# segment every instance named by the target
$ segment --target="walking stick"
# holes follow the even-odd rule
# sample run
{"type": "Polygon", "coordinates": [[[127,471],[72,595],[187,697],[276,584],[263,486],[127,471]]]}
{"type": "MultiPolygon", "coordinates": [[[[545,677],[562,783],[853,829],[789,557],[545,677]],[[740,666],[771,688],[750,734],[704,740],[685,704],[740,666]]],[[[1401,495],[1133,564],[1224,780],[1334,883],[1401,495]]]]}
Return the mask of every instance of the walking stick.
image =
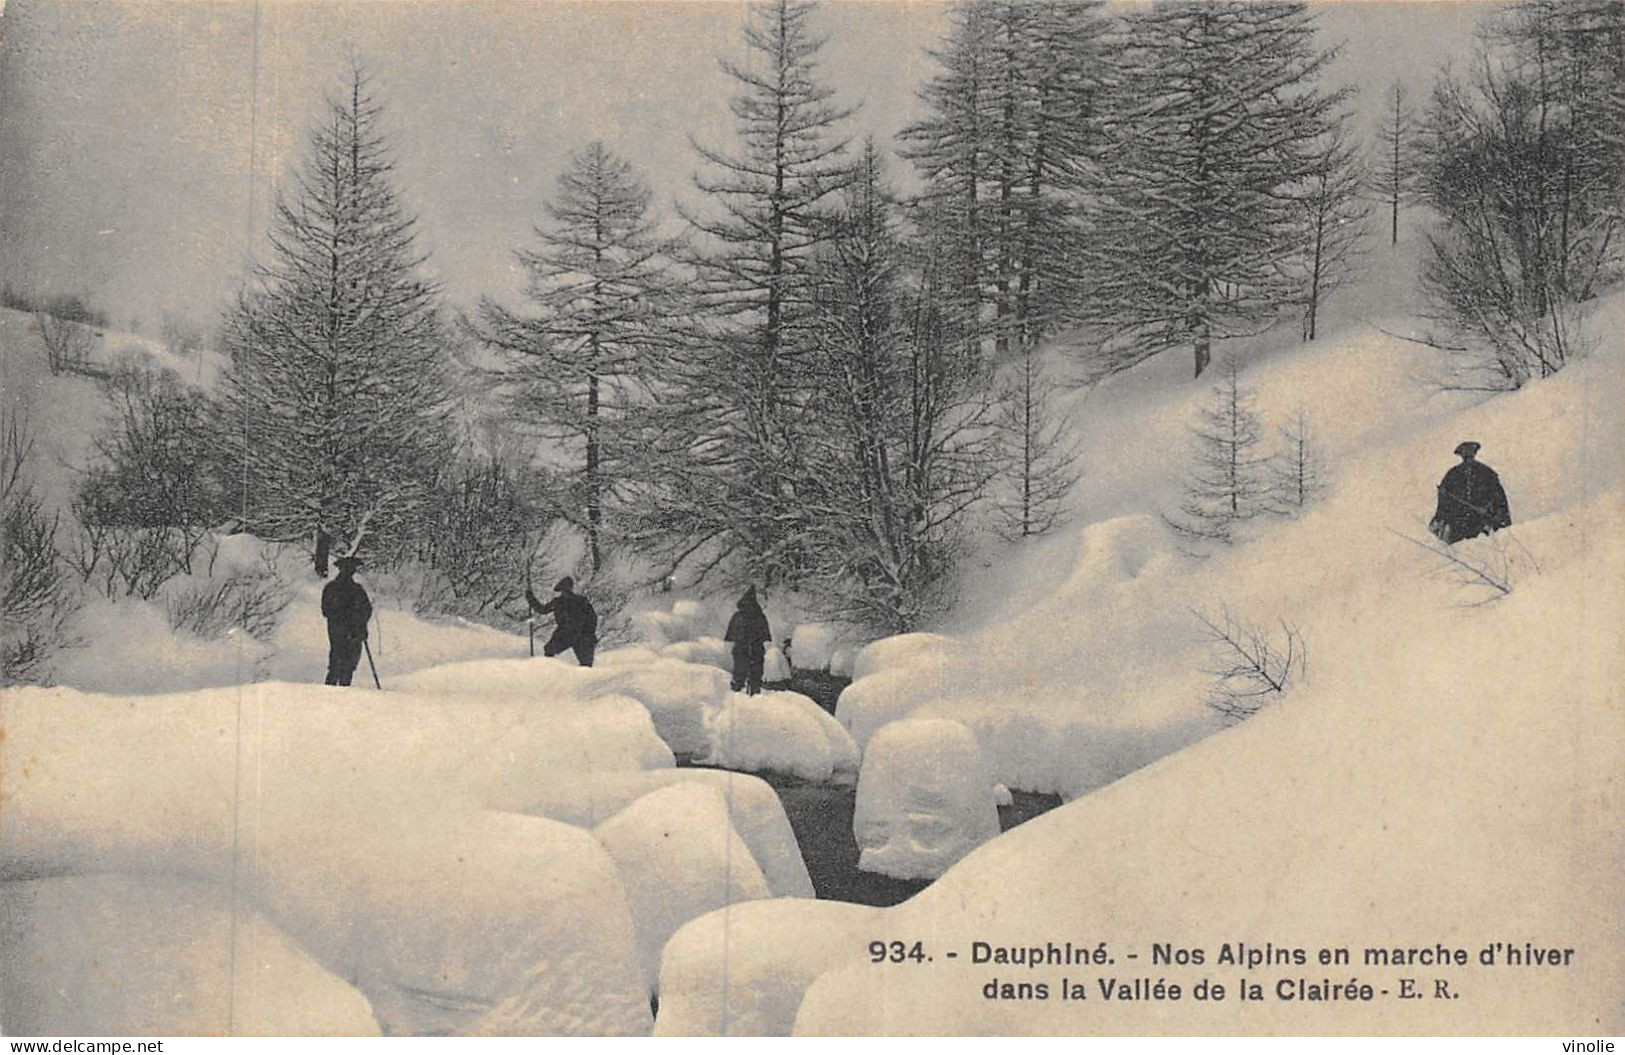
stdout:
{"type": "Polygon", "coordinates": [[[366,655],[376,688],[381,691],[381,685],[373,658],[370,649],[370,645],[367,639],[363,638],[364,651],[366,655]]]}
{"type": "Polygon", "coordinates": [[[532,557],[527,560],[526,579],[527,605],[527,625],[529,641],[529,657],[533,659],[535,655],[534,636],[534,613],[529,610],[529,597],[533,594],[531,566],[534,558],[532,557]]]}

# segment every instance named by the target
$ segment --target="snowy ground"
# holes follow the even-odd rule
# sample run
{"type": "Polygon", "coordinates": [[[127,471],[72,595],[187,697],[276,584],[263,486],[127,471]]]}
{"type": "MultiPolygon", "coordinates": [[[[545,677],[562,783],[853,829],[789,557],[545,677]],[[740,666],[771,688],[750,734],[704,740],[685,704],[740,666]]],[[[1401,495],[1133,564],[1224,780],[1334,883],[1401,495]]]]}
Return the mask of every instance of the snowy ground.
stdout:
{"type": "MultiPolygon", "coordinates": [[[[426,622],[383,601],[372,642],[386,691],[319,687],[326,648],[313,581],[303,581],[273,640],[188,641],[169,632],[162,611],[130,602],[86,613],[99,645],[73,655],[57,689],[7,690],[0,755],[4,1026],[9,1033],[377,1032],[596,1033],[1319,1031],[1379,1028],[1361,1007],[1133,1005],[998,1004],[978,997],[988,972],[961,961],[876,975],[863,951],[876,938],[966,950],[971,941],[1106,940],[1126,954],[1154,940],[1328,943],[1538,941],[1585,951],[1569,972],[1463,972],[1464,998],[1425,1004],[1405,1032],[1620,1030],[1625,918],[1618,895],[1623,725],[1616,629],[1625,617],[1619,298],[1597,310],[1593,357],[1519,393],[1486,400],[1432,393],[1417,349],[1366,326],[1403,330],[1404,293],[1384,271],[1314,346],[1259,337],[1243,376],[1272,424],[1302,406],[1319,427],[1335,472],[1331,494],[1298,519],[1261,521],[1241,545],[1199,561],[1180,552],[1156,514],[1170,505],[1189,413],[1207,394],[1179,361],[1153,361],[1094,390],[1079,409],[1087,454],[1076,527],[1031,546],[987,550],[943,632],[878,642],[861,652],[784,604],[768,611],[797,664],[854,669],[835,720],[795,694],[731,695],[720,641],[730,599],[690,598],[641,613],[642,645],[604,652],[594,670],[526,656],[523,635],[426,622]],[[863,782],[864,749],[893,740],[866,775],[883,793],[864,821],[877,849],[922,817],[912,848],[949,847],[929,873],[959,862],[922,895],[887,911],[811,901],[806,868],[773,789],[748,773],[673,767],[678,755],[731,769],[863,782]],[[1514,591],[1503,598],[1460,583],[1419,546],[1435,485],[1461,439],[1475,439],[1509,488],[1515,528],[1458,548],[1469,558],[1509,562],[1514,591]],[[1285,701],[1234,729],[1203,704],[1212,658],[1192,610],[1292,626],[1308,645],[1310,664],[1285,701]],[[985,824],[995,784],[1078,799],[1002,837],[985,824]],[[916,763],[953,756],[957,783],[931,787],[916,763]]],[[[83,453],[90,381],[16,376],[7,358],[7,399],[36,415],[48,494],[65,494],[83,453]]],[[[23,316],[0,312],[0,341],[22,341],[23,316]]],[[[238,539],[226,559],[257,559],[238,539]]]]}

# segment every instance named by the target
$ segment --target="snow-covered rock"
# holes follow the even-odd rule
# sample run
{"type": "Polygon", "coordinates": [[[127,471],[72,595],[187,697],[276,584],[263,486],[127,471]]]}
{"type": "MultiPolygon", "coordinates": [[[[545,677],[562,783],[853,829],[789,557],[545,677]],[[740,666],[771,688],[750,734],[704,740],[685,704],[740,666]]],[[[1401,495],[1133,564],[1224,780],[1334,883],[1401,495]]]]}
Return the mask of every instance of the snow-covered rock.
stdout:
{"type": "Polygon", "coordinates": [[[831,654],[829,662],[829,672],[833,675],[850,678],[854,669],[857,654],[857,650],[850,647],[843,646],[834,650],[831,654]]]}
{"type": "Polygon", "coordinates": [[[827,782],[836,772],[855,772],[859,761],[859,749],[845,729],[808,697],[785,690],[751,695],[730,693],[720,705],[707,713],[707,725],[710,747],[702,763],[748,772],[773,772],[796,776],[812,782],[827,782]]]}
{"type": "MultiPolygon", "coordinates": [[[[6,737],[0,741],[0,782],[7,788],[6,823],[0,826],[0,875],[128,873],[169,885],[202,881],[238,890],[241,907],[271,920],[324,970],[361,990],[384,1033],[639,1033],[650,1026],[646,992],[635,951],[631,917],[614,864],[589,832],[550,819],[500,812],[567,774],[636,761],[643,732],[624,741],[614,726],[633,704],[587,700],[577,714],[603,717],[605,748],[533,705],[271,683],[139,699],[35,689],[6,691],[6,737]]],[[[42,931],[38,941],[76,945],[74,934],[42,931]]]]}
{"type": "Polygon", "coordinates": [[[576,775],[537,791],[519,811],[553,818],[580,827],[591,828],[653,791],[678,784],[691,784],[714,789],[723,796],[732,823],[765,876],[773,897],[811,898],[815,894],[797,842],[777,793],[764,781],[752,775],[716,769],[686,767],[635,772],[610,772],[576,775]]]}
{"type": "Polygon", "coordinates": [[[862,648],[855,657],[851,673],[855,681],[882,669],[931,660],[936,657],[950,655],[956,649],[953,640],[940,634],[917,632],[879,639],[862,648]]]}
{"type": "Polygon", "coordinates": [[[768,644],[764,652],[763,681],[770,683],[778,683],[788,681],[792,674],[791,665],[777,645],[768,644]]]}
{"type": "Polygon", "coordinates": [[[731,647],[718,637],[702,637],[667,645],[659,652],[663,657],[690,663],[702,664],[728,671],[732,668],[731,647]]]}
{"type": "Polygon", "coordinates": [[[656,648],[645,645],[632,645],[600,652],[595,655],[595,665],[599,668],[604,668],[639,665],[651,662],[659,658],[659,652],[656,648]]]}
{"type": "Polygon", "coordinates": [[[706,725],[706,713],[729,693],[729,674],[716,667],[663,657],[656,662],[614,668],[613,690],[642,702],[652,718],[655,730],[676,755],[696,755],[705,753],[711,745],[706,725]]]}
{"type": "Polygon", "coordinates": [[[674,642],[686,640],[695,640],[705,636],[711,628],[704,606],[698,601],[689,599],[676,601],[672,606],[671,613],[672,624],[669,633],[669,640],[674,642]]]}
{"type": "Polygon", "coordinates": [[[283,1036],[300,1035],[377,1036],[371,1007],[361,993],[312,959],[284,931],[250,908],[233,917],[227,886],[172,877],[101,874],[0,882],[0,995],[0,1029],[10,1036],[209,1035],[283,1036]]]}
{"type": "Polygon", "coordinates": [[[841,901],[757,901],[703,916],[683,926],[666,945],[660,973],[660,1009],[655,1026],[656,1036],[775,1036],[788,1034],[805,989],[818,975],[866,944],[865,927],[879,915],[876,909],[841,901]]]}
{"type": "Polygon", "coordinates": [[[957,722],[935,719],[909,719],[890,723],[874,735],[865,752],[858,786],[853,828],[860,851],[859,868],[904,879],[935,878],[976,846],[999,835],[999,822],[990,778],[973,734],[957,722]]]}
{"type": "Polygon", "coordinates": [[[994,802],[997,807],[1007,807],[1013,805],[1013,796],[1009,788],[1003,784],[996,784],[993,789],[994,802]]]}
{"type": "Polygon", "coordinates": [[[839,644],[836,629],[825,623],[803,623],[795,628],[791,636],[791,660],[794,666],[800,669],[819,671],[829,670],[831,663],[831,656],[839,644]]]}
{"type": "Polygon", "coordinates": [[[675,783],[640,798],[592,830],[615,861],[630,902],[640,960],[652,992],[658,977],[661,951],[672,934],[685,923],[723,905],[770,897],[767,881],[731,822],[723,796],[714,788],[694,783],[675,783]]]}
{"type": "Polygon", "coordinates": [[[670,612],[653,610],[635,613],[630,619],[637,640],[648,647],[656,649],[683,639],[683,630],[670,612]]]}

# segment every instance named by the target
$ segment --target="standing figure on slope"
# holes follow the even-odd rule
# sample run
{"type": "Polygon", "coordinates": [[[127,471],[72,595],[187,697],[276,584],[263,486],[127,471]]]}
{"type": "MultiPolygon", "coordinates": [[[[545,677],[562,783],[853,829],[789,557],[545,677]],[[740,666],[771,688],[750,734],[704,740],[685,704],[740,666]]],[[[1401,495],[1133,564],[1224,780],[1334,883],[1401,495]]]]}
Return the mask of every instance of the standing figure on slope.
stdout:
{"type": "Polygon", "coordinates": [[[1480,443],[1467,441],[1458,445],[1453,452],[1463,460],[1448,471],[1438,486],[1438,505],[1428,529],[1446,545],[1509,527],[1511,522],[1507,497],[1496,472],[1475,459],[1480,443]]]}
{"type": "Polygon", "coordinates": [[[349,686],[366,642],[372,609],[368,592],[352,577],[362,561],[351,554],[335,560],[338,576],[324,587],[321,604],[322,614],[327,619],[330,648],[326,681],[326,685],[349,686]]]}
{"type": "Polygon", "coordinates": [[[743,690],[749,695],[760,694],[762,686],[766,643],[772,639],[769,623],[758,601],[754,586],[750,586],[741,597],[726,629],[724,641],[732,643],[733,665],[732,689],[737,692],[743,690]]]}
{"type": "Polygon", "coordinates": [[[573,578],[566,576],[559,581],[554,588],[557,595],[551,602],[541,603],[527,585],[525,598],[531,610],[537,614],[554,613],[556,621],[556,630],[544,645],[543,654],[548,657],[556,656],[567,650],[573,650],[580,666],[592,667],[596,646],[597,614],[587,598],[574,592],[573,578]]]}

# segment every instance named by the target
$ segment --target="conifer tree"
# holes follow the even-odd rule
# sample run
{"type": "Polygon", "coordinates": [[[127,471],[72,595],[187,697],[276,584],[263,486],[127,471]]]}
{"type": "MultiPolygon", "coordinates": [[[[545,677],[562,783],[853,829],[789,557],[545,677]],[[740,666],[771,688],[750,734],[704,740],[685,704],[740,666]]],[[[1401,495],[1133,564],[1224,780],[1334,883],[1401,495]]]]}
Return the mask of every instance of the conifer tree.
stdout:
{"type": "Polygon", "coordinates": [[[227,479],[237,485],[236,506],[247,528],[266,538],[292,540],[327,531],[341,553],[367,542],[370,552],[393,557],[410,531],[444,456],[448,390],[437,288],[422,274],[424,259],[415,247],[415,220],[403,207],[393,184],[393,161],[380,129],[382,110],[359,66],[341,98],[330,99],[310,138],[310,151],[292,189],[277,201],[270,237],[272,256],[227,316],[223,340],[231,360],[222,381],[219,428],[229,438],[227,479]]]}
{"type": "Polygon", "coordinates": [[[1414,115],[1406,101],[1403,86],[1397,82],[1390,87],[1379,136],[1380,155],[1373,187],[1381,198],[1389,207],[1391,244],[1397,244],[1400,206],[1409,193],[1414,176],[1410,168],[1409,152],[1415,129],[1414,115]]]}
{"type": "Polygon", "coordinates": [[[1297,514],[1324,494],[1329,486],[1327,464],[1318,436],[1306,412],[1300,408],[1279,431],[1279,445],[1269,460],[1270,490],[1269,503],[1272,510],[1289,516],[1297,514]]]}
{"type": "Polygon", "coordinates": [[[1300,203],[1306,240],[1297,256],[1286,260],[1283,267],[1301,283],[1300,296],[1304,308],[1302,335],[1307,342],[1316,339],[1321,306],[1328,295],[1351,279],[1364,238],[1368,208],[1360,193],[1366,178],[1358,150],[1348,141],[1341,122],[1326,135],[1312,159],[1310,171],[1296,191],[1300,203]]]}
{"type": "Polygon", "coordinates": [[[669,361],[673,304],[665,241],[658,236],[647,190],[628,163],[596,141],[571,156],[554,199],[545,206],[550,223],[537,229],[540,246],[516,254],[529,276],[526,310],[514,312],[487,298],[481,304],[475,329],[488,345],[505,354],[508,368],[505,375],[512,419],[547,438],[567,444],[576,462],[574,494],[558,496],[569,518],[584,531],[594,571],[603,564],[606,503],[627,486],[639,459],[637,432],[655,384],[669,361]]]}
{"type": "Polygon", "coordinates": [[[822,427],[808,438],[807,515],[810,560],[803,583],[826,615],[878,633],[912,630],[943,607],[965,517],[983,493],[993,463],[985,439],[985,402],[978,398],[978,384],[955,366],[959,336],[941,315],[929,254],[910,254],[878,152],[871,141],[865,149],[838,216],[815,261],[812,324],[821,353],[811,360],[815,384],[811,405],[822,427]]]}
{"type": "Polygon", "coordinates": [[[1280,267],[1307,241],[1301,213],[1288,191],[1313,172],[1317,144],[1328,129],[1343,93],[1321,91],[1318,81],[1334,52],[1316,49],[1314,20],[1301,3],[1179,2],[1129,12],[1121,57],[1124,73],[1113,94],[1111,159],[1094,218],[1094,308],[1108,332],[1107,367],[1115,370],[1170,348],[1191,348],[1196,377],[1209,365],[1214,341],[1258,331],[1299,293],[1280,267]]]}
{"type": "Polygon", "coordinates": [[[1228,544],[1234,541],[1236,526],[1262,512],[1269,494],[1268,461],[1261,449],[1262,427],[1252,407],[1252,393],[1240,383],[1238,364],[1227,357],[1220,380],[1191,430],[1191,457],[1178,513],[1165,519],[1174,530],[1188,539],[1228,544]]]}
{"type": "Polygon", "coordinates": [[[834,92],[818,79],[817,54],[823,43],[811,24],[817,5],[799,0],[772,0],[751,7],[743,33],[750,61],[721,64],[739,87],[731,105],[736,121],[736,153],[694,144],[709,170],[696,180],[706,199],[703,207],[683,212],[695,231],[695,325],[690,331],[680,390],[659,447],[666,487],[657,513],[667,538],[679,541],[678,562],[705,551],[708,569],[737,556],[749,574],[768,580],[797,576],[805,561],[798,489],[805,475],[803,444],[810,426],[805,418],[809,386],[811,263],[851,169],[839,127],[851,112],[832,103],[834,92]]]}

